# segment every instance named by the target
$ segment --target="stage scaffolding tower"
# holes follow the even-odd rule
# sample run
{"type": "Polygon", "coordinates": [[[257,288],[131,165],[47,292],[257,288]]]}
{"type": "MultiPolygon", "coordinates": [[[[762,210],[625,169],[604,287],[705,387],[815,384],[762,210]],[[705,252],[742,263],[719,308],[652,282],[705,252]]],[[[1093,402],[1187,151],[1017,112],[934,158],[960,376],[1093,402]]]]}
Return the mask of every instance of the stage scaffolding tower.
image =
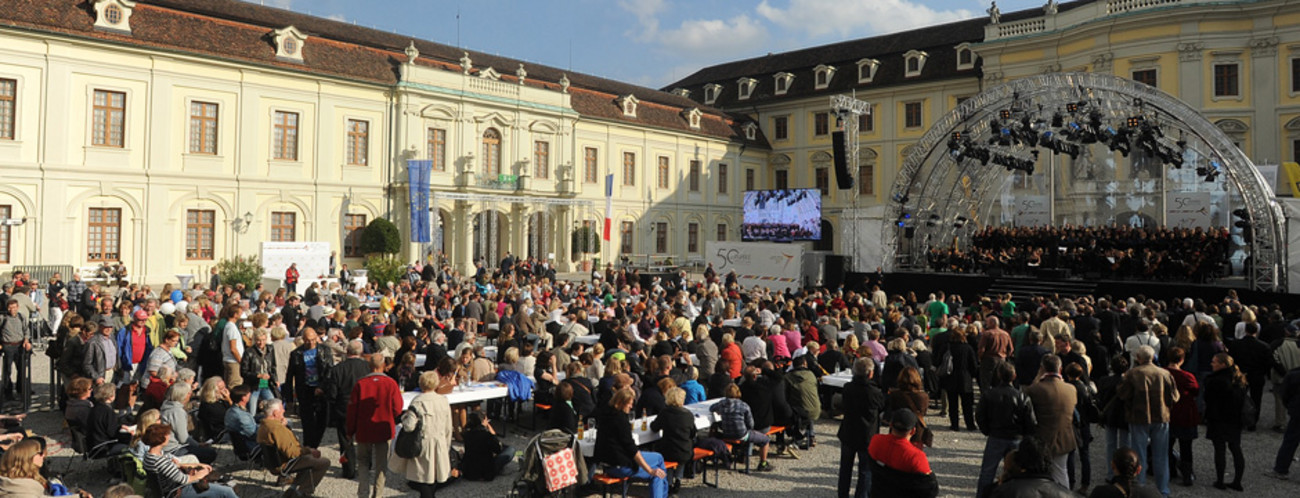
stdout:
{"type": "MultiPolygon", "coordinates": [[[[862,216],[859,203],[861,189],[858,184],[861,180],[859,159],[860,139],[859,116],[871,114],[871,106],[869,102],[857,99],[855,91],[853,95],[835,95],[830,97],[830,106],[845,134],[844,151],[835,151],[845,157],[846,167],[850,176],[854,180],[851,189],[852,216],[851,229],[852,238],[849,244],[852,258],[850,268],[859,272],[864,271],[861,265],[860,251],[862,246],[858,239],[859,224],[862,216]]],[[[841,215],[841,224],[845,223],[850,217],[841,215]]]]}

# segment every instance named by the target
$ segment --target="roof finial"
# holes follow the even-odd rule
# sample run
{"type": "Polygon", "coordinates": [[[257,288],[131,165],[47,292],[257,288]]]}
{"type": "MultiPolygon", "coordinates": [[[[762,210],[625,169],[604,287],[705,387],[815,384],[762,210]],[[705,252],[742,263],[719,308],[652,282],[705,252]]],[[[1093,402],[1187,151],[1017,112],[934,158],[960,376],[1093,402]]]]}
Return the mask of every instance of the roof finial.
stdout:
{"type": "Polygon", "coordinates": [[[563,93],[567,93],[570,86],[570,81],[566,74],[562,74],[562,76],[559,82],[561,89],[563,93]]]}
{"type": "Polygon", "coordinates": [[[518,79],[518,84],[523,85],[528,74],[525,68],[523,63],[519,63],[518,68],[515,73],[518,79]]]}
{"type": "Polygon", "coordinates": [[[990,17],[992,24],[998,24],[1000,21],[1000,17],[1001,13],[996,4],[996,1],[993,1],[990,8],[986,10],[990,17]]]}
{"type": "Polygon", "coordinates": [[[470,71],[473,67],[472,60],[469,56],[468,52],[463,52],[463,56],[459,60],[462,70],[463,74],[468,75],[470,71]]]}
{"type": "Polygon", "coordinates": [[[419,50],[416,48],[413,39],[406,48],[404,52],[408,59],[408,63],[414,63],[415,60],[420,54],[419,50]]]}
{"type": "Polygon", "coordinates": [[[1058,14],[1059,6],[1055,0],[1048,0],[1043,9],[1046,15],[1053,15],[1058,14]]]}

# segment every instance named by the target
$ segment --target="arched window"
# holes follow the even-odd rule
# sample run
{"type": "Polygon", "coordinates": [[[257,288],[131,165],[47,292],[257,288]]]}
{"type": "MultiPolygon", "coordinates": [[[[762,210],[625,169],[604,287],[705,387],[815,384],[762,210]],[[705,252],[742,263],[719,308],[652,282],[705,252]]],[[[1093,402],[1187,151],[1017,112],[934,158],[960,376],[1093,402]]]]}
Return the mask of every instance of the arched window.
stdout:
{"type": "Polygon", "coordinates": [[[484,173],[488,179],[495,179],[501,174],[501,136],[499,131],[494,128],[489,128],[484,132],[483,139],[483,157],[484,173]]]}

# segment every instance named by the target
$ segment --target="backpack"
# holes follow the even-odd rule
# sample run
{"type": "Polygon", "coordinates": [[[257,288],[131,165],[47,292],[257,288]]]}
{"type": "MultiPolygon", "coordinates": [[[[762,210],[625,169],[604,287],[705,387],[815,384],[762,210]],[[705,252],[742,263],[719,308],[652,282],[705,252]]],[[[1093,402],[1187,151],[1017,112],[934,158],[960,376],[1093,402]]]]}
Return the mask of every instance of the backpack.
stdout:
{"type": "Polygon", "coordinates": [[[403,419],[406,415],[406,411],[417,417],[416,424],[414,430],[410,431],[403,429],[399,431],[396,437],[394,445],[394,454],[401,458],[412,459],[420,456],[423,452],[425,444],[423,430],[423,422],[421,414],[412,406],[403,413],[403,419]]]}
{"type": "Polygon", "coordinates": [[[945,351],[936,372],[938,376],[943,377],[951,375],[954,369],[953,364],[953,359],[950,351],[945,351]]]}

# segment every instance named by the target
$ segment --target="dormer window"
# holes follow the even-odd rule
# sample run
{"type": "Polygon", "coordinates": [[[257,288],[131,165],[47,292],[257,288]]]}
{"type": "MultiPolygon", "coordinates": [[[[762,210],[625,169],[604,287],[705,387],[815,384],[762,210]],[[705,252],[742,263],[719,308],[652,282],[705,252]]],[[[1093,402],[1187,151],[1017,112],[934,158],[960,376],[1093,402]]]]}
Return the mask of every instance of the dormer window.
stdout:
{"type": "Polygon", "coordinates": [[[290,62],[303,63],[303,49],[307,36],[303,34],[294,27],[291,26],[274,31],[273,38],[277,49],[276,54],[277,59],[290,62]]]}
{"type": "Polygon", "coordinates": [[[835,68],[832,66],[828,66],[823,64],[814,68],[815,78],[815,89],[823,89],[827,88],[831,81],[835,72],[835,68]]]}
{"type": "Polygon", "coordinates": [[[97,0],[94,4],[96,15],[95,29],[120,33],[130,35],[131,31],[129,20],[136,2],[129,0],[97,0]]]}
{"type": "Polygon", "coordinates": [[[744,132],[746,139],[751,141],[756,140],[756,136],[758,127],[757,125],[751,122],[744,125],[744,132]]]}
{"type": "Polygon", "coordinates": [[[689,98],[690,90],[683,88],[676,88],[671,91],[672,94],[686,98],[689,98]]]}
{"type": "Polygon", "coordinates": [[[738,88],[738,100],[747,100],[750,96],[757,83],[757,80],[750,78],[742,78],[737,80],[738,88]]]}
{"type": "Polygon", "coordinates": [[[957,58],[957,70],[964,70],[973,69],[975,64],[975,55],[969,43],[963,43],[955,47],[957,58]]]}
{"type": "Polygon", "coordinates": [[[635,118],[637,115],[637,106],[639,101],[633,94],[628,94],[618,99],[618,103],[622,109],[624,117],[630,117],[635,118]]]}
{"type": "Polygon", "coordinates": [[[928,56],[926,52],[915,50],[911,50],[904,54],[905,60],[905,76],[910,78],[920,76],[928,56]]]}
{"type": "Polygon", "coordinates": [[[699,130],[702,113],[698,108],[690,108],[683,113],[687,120],[690,128],[699,130]]]}
{"type": "Polygon", "coordinates": [[[866,58],[860,60],[857,62],[858,72],[858,83],[869,83],[873,81],[876,72],[880,65],[879,61],[875,59],[866,58]]]}
{"type": "Polygon", "coordinates": [[[790,87],[795,76],[795,75],[787,72],[777,73],[774,77],[775,81],[775,89],[774,91],[775,95],[782,95],[786,94],[790,87]]]}
{"type": "Polygon", "coordinates": [[[716,84],[709,84],[704,86],[705,94],[705,104],[710,105],[714,103],[720,95],[723,86],[716,84]]]}

